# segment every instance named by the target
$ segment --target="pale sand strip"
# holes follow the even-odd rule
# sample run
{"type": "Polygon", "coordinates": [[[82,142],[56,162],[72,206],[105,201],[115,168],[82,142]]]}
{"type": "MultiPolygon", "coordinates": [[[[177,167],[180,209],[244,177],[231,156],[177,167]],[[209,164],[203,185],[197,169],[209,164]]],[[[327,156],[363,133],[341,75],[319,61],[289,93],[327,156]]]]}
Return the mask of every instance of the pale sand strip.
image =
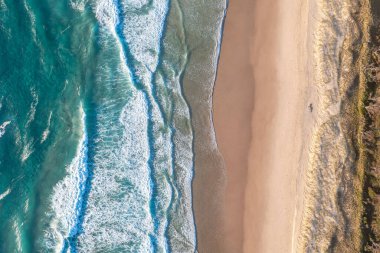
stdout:
{"type": "Polygon", "coordinates": [[[301,210],[297,210],[296,205],[302,198],[302,180],[303,166],[308,143],[303,141],[303,136],[308,136],[307,131],[308,105],[307,55],[308,19],[308,1],[298,0],[231,0],[227,16],[218,75],[214,96],[214,121],[218,145],[227,166],[227,188],[225,194],[225,229],[224,252],[293,252],[299,224],[301,210]]]}

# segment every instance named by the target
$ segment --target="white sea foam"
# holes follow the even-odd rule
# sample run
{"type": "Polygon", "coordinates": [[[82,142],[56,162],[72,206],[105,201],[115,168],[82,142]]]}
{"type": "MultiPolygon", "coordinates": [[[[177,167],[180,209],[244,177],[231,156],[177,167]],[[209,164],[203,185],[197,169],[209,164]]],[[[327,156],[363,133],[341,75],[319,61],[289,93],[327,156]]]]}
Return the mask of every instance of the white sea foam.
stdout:
{"type": "MultiPolygon", "coordinates": [[[[130,52],[138,63],[135,65],[136,71],[136,75],[143,80],[143,84],[148,84],[151,82],[150,77],[150,73],[155,71],[157,67],[159,50],[160,50],[160,41],[165,18],[168,10],[168,1],[153,1],[152,4],[146,13],[139,13],[137,9],[148,4],[148,1],[121,1],[121,5],[122,9],[118,9],[114,1],[110,0],[97,1],[94,9],[97,18],[102,26],[106,27],[114,36],[116,38],[118,38],[116,27],[118,25],[123,21],[123,37],[118,40],[125,39],[128,44],[130,52]],[[118,15],[124,18],[120,21],[118,15]]],[[[127,60],[122,54],[123,62],[127,60]]],[[[123,54],[122,48],[120,48],[120,53],[123,54]]],[[[118,43],[124,43],[122,40],[118,43]]]]}
{"type": "Polygon", "coordinates": [[[0,138],[4,135],[6,131],[6,127],[12,122],[10,121],[5,121],[4,123],[0,125],[0,138]]]}
{"type": "Polygon", "coordinates": [[[125,0],[126,6],[129,10],[129,8],[134,9],[139,9],[149,4],[150,0],[125,0]]]}
{"type": "Polygon", "coordinates": [[[48,119],[47,126],[46,128],[42,134],[40,143],[42,144],[42,143],[46,141],[47,138],[50,133],[50,128],[52,113],[52,111],[50,111],[48,119]]]}
{"type": "Polygon", "coordinates": [[[0,194],[0,201],[6,197],[6,196],[10,194],[11,190],[9,187],[6,191],[0,194]]]}
{"type": "Polygon", "coordinates": [[[92,186],[83,227],[85,232],[79,237],[79,252],[93,252],[116,249],[128,252],[150,252],[150,241],[148,236],[153,230],[149,207],[149,202],[151,194],[149,172],[146,166],[149,155],[149,147],[147,133],[147,110],[144,99],[141,93],[134,93],[131,99],[125,106],[121,113],[112,111],[113,108],[109,106],[99,109],[98,129],[99,135],[96,140],[96,145],[94,158],[92,186]]]}
{"type": "Polygon", "coordinates": [[[192,210],[192,198],[191,183],[193,175],[193,153],[192,146],[193,136],[190,119],[190,111],[184,98],[181,91],[181,85],[179,79],[173,81],[175,85],[174,95],[176,99],[175,110],[175,116],[177,120],[173,122],[173,126],[176,130],[173,140],[176,148],[175,157],[176,164],[175,162],[176,180],[178,185],[178,193],[180,196],[177,201],[176,212],[174,212],[172,218],[178,224],[169,228],[169,234],[173,252],[195,252],[196,236],[193,213],[192,210]]]}
{"type": "Polygon", "coordinates": [[[30,198],[26,199],[24,206],[24,213],[27,213],[29,209],[29,199],[30,198]]]}
{"type": "MultiPolygon", "coordinates": [[[[32,88],[31,91],[32,101],[30,105],[30,108],[27,114],[27,121],[25,124],[25,128],[26,130],[33,121],[34,121],[36,112],[36,108],[39,102],[39,99],[37,94],[34,88],[32,88]]],[[[27,160],[34,151],[34,146],[35,142],[33,138],[28,139],[27,135],[28,134],[24,133],[23,138],[23,144],[21,156],[21,161],[24,162],[27,160]]]]}
{"type": "MultiPolygon", "coordinates": [[[[195,251],[195,230],[192,211],[191,196],[191,184],[193,163],[192,144],[192,136],[189,111],[180,91],[179,79],[175,80],[175,93],[180,95],[179,102],[175,107],[176,133],[170,131],[164,124],[159,107],[152,93],[152,74],[157,68],[163,26],[168,9],[168,1],[147,1],[127,0],[121,1],[121,10],[110,0],[103,0],[95,3],[94,12],[101,26],[101,42],[108,46],[110,37],[102,35],[102,32],[112,36],[119,48],[121,66],[120,74],[138,78],[144,87],[144,92],[133,89],[131,96],[122,96],[126,103],[122,111],[117,107],[113,99],[106,99],[97,111],[97,136],[94,149],[92,185],[83,225],[84,233],[79,236],[78,251],[85,252],[110,251],[114,250],[130,252],[152,252],[152,247],[149,236],[153,235],[157,241],[158,252],[165,252],[168,238],[175,246],[171,245],[173,252],[186,252],[195,251]],[[158,196],[155,203],[158,209],[152,214],[149,206],[154,192],[158,196]],[[135,61],[126,57],[124,50],[129,50],[135,61]],[[173,209],[169,210],[172,194],[174,198],[173,209]],[[154,152],[154,161],[149,162],[150,152],[154,152]],[[118,27],[123,24],[122,34],[118,34],[118,27]],[[148,105],[151,110],[151,119],[148,119],[148,105]],[[171,134],[174,134],[174,146],[171,142],[171,134]],[[167,228],[169,219],[173,219],[171,225],[167,228]],[[175,154],[176,161],[172,161],[172,153],[175,154]],[[176,179],[172,173],[176,169],[176,179]],[[148,128],[149,120],[152,128],[148,128]],[[152,133],[148,137],[148,129],[152,133]],[[155,143],[150,139],[153,135],[155,143]],[[123,20],[119,19],[118,15],[122,16],[123,20]]],[[[107,66],[101,66],[101,74],[106,75],[107,66]]]]}
{"type": "Polygon", "coordinates": [[[160,43],[164,21],[168,11],[168,1],[152,1],[151,5],[146,13],[132,12],[127,10],[134,7],[148,3],[137,1],[125,1],[122,5],[124,10],[119,10],[120,14],[124,17],[124,25],[123,34],[129,46],[129,50],[135,59],[140,64],[136,64],[136,74],[147,84],[151,82],[149,73],[156,71],[160,49],[160,43]]]}
{"type": "Polygon", "coordinates": [[[16,242],[16,244],[18,252],[22,252],[23,251],[22,248],[22,243],[20,229],[19,223],[17,218],[14,218],[13,225],[13,230],[15,234],[16,242]]]}
{"type": "Polygon", "coordinates": [[[117,13],[116,8],[113,2],[115,1],[111,0],[103,0],[101,1],[97,1],[94,8],[95,15],[101,25],[104,26],[110,30],[114,30],[114,28],[117,22],[117,13]]]}
{"type": "MultiPolygon", "coordinates": [[[[33,137],[32,139],[24,144],[23,147],[21,155],[21,161],[24,162],[27,160],[34,151],[33,146],[34,146],[34,142],[33,137]]],[[[26,139],[25,137],[24,139],[26,139]]]]}
{"type": "Polygon", "coordinates": [[[82,129],[81,136],[75,157],[69,166],[67,166],[66,171],[67,175],[54,187],[52,199],[52,219],[50,223],[50,228],[46,231],[44,243],[46,247],[55,252],[61,252],[63,247],[65,238],[69,236],[71,231],[77,222],[78,216],[77,203],[82,193],[81,188],[85,182],[86,178],[86,166],[85,162],[87,149],[86,144],[86,131],[84,125],[85,115],[81,106],[80,111],[82,117],[80,129],[82,129]]]}
{"type": "Polygon", "coordinates": [[[35,24],[36,19],[35,15],[31,9],[28,3],[24,0],[24,7],[26,10],[30,20],[31,24],[31,28],[33,40],[36,44],[37,42],[37,38],[35,24]]]}
{"type": "Polygon", "coordinates": [[[26,123],[25,128],[27,128],[30,124],[30,123],[34,121],[36,111],[36,107],[37,107],[39,101],[38,100],[38,96],[35,90],[33,88],[31,91],[31,94],[33,98],[32,102],[30,106],[30,109],[27,116],[28,118],[27,122],[26,123]]]}
{"type": "Polygon", "coordinates": [[[87,1],[85,0],[86,1],[78,0],[71,0],[70,3],[70,5],[74,10],[81,11],[81,12],[84,11],[85,6],[87,3],[87,1]]]}

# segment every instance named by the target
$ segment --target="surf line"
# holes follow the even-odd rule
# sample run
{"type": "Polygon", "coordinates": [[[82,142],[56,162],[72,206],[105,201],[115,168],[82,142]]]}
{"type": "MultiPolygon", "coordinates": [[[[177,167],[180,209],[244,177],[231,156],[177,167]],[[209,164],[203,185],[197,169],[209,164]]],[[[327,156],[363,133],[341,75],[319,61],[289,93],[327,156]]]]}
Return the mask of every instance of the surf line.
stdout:
{"type": "Polygon", "coordinates": [[[80,145],[79,159],[77,168],[78,172],[77,193],[76,204],[75,202],[74,210],[75,210],[73,219],[74,221],[67,238],[64,239],[64,244],[61,253],[66,253],[69,249],[71,253],[77,253],[76,242],[78,237],[81,232],[81,228],[84,216],[86,201],[90,188],[90,169],[88,165],[88,135],[86,125],[86,116],[81,103],[81,107],[82,119],[81,118],[82,126],[82,131],[83,135],[81,140],[80,145]]]}
{"type": "MultiPolygon", "coordinates": [[[[125,26],[125,18],[123,15],[122,5],[120,0],[112,0],[115,6],[117,18],[115,25],[115,34],[120,45],[124,63],[129,71],[129,74],[133,85],[138,91],[142,92],[148,112],[148,131],[147,131],[149,150],[149,157],[147,163],[150,182],[150,200],[149,205],[150,213],[153,224],[153,231],[149,233],[150,242],[152,252],[157,252],[159,248],[157,235],[160,223],[157,207],[158,192],[156,179],[154,175],[155,169],[154,163],[156,156],[155,148],[156,142],[154,135],[154,126],[153,118],[154,102],[157,103],[162,117],[163,112],[154,94],[149,93],[148,89],[142,80],[138,77],[136,69],[133,63],[135,59],[130,51],[128,43],[123,30],[125,26]]],[[[154,88],[152,84],[150,84],[151,91],[154,93],[154,88]]],[[[166,247],[168,248],[167,238],[165,238],[166,242],[166,247]]]]}
{"type": "MultiPolygon", "coordinates": [[[[178,189],[175,170],[176,159],[175,157],[176,149],[174,139],[175,132],[176,130],[173,125],[174,101],[173,96],[173,92],[170,88],[171,98],[171,110],[169,119],[158,97],[158,92],[157,90],[158,82],[157,78],[159,66],[163,65],[164,55],[164,40],[168,25],[168,18],[170,14],[171,4],[171,0],[166,0],[166,7],[167,5],[165,16],[160,27],[158,56],[157,63],[154,70],[149,72],[151,72],[151,90],[153,99],[159,109],[160,115],[163,120],[164,126],[169,128],[170,150],[170,162],[168,165],[168,169],[171,174],[173,178],[171,178],[166,174],[166,179],[170,187],[171,193],[169,204],[165,211],[165,215],[166,222],[163,228],[164,230],[163,235],[165,242],[164,248],[168,253],[172,252],[172,247],[169,238],[169,227],[171,223],[170,213],[173,208],[174,197],[174,192],[179,192],[178,189]]],[[[155,225],[155,229],[157,230],[159,226],[158,221],[155,225]]],[[[175,201],[179,202],[179,198],[175,201]]],[[[163,77],[165,82],[166,77],[163,77]]]]}

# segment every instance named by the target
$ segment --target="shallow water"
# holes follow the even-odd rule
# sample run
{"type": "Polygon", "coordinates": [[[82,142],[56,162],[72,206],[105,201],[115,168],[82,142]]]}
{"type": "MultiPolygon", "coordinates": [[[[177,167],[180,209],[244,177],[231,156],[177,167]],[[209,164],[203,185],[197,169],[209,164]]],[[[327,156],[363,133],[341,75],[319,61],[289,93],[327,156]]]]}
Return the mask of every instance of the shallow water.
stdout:
{"type": "Polygon", "coordinates": [[[201,61],[188,63],[192,52],[219,44],[221,23],[225,13],[225,1],[217,1],[213,4],[194,3],[191,10],[183,11],[182,1],[116,0],[78,1],[26,0],[0,0],[0,103],[0,252],[194,252],[196,248],[196,231],[193,214],[191,184],[194,172],[193,132],[191,110],[183,91],[182,79],[188,68],[202,68],[202,64],[215,75],[217,50],[212,50],[201,61]],[[206,43],[190,48],[188,42],[197,36],[204,36],[206,43]],[[210,18],[203,16],[197,18],[202,22],[187,23],[200,13],[205,14],[205,7],[210,18]]]}

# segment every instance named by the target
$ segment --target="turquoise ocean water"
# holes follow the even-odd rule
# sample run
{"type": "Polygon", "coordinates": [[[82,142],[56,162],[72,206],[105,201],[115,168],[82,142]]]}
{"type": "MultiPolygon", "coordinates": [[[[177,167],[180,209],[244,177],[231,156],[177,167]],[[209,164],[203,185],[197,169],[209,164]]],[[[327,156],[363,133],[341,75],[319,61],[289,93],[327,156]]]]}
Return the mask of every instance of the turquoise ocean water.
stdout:
{"type": "MultiPolygon", "coordinates": [[[[190,11],[188,0],[0,0],[0,253],[33,252],[196,252],[196,225],[194,221],[191,184],[194,172],[193,128],[191,122],[192,110],[183,91],[182,80],[193,52],[203,47],[219,45],[226,5],[225,0],[193,1],[190,11]],[[190,47],[188,41],[200,36],[204,39],[198,45],[190,47]],[[200,22],[188,22],[195,19],[200,22]]],[[[204,56],[198,67],[214,62],[218,55],[213,54],[204,56]]]]}

